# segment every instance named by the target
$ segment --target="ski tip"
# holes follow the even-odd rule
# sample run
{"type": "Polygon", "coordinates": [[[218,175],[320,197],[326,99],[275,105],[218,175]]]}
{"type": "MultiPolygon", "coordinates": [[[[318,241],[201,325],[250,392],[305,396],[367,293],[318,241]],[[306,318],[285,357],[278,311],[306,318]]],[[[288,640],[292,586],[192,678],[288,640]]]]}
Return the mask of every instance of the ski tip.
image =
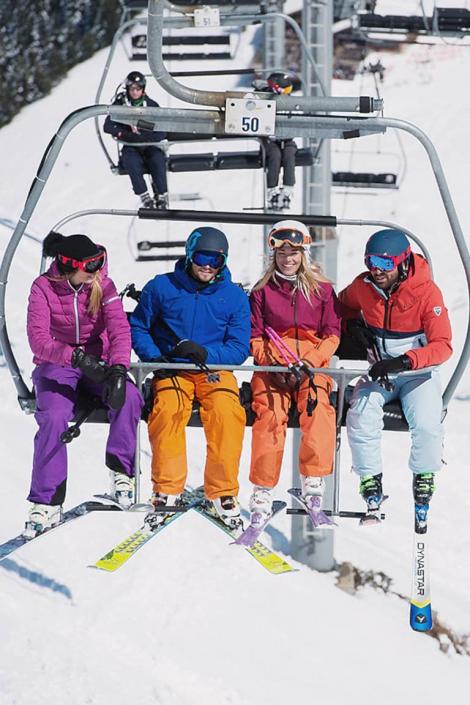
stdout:
{"type": "Polygon", "coordinates": [[[432,616],[432,612],[430,603],[423,605],[418,605],[411,602],[410,609],[410,626],[415,631],[423,632],[430,631],[433,625],[432,616]]]}

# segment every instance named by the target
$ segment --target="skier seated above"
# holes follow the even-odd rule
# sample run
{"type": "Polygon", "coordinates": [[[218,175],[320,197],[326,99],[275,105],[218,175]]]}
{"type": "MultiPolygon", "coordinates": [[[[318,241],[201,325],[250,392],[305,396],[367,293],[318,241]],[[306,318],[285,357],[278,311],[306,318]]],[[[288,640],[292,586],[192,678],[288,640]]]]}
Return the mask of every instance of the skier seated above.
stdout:
{"type": "Polygon", "coordinates": [[[327,367],[339,343],[340,321],[337,311],[338,303],[332,286],[322,274],[319,266],[310,262],[309,251],[311,240],[308,228],[297,220],[284,220],[275,224],[268,235],[268,245],[272,252],[272,259],[266,271],[251,293],[251,349],[256,365],[286,365],[289,359],[300,358],[306,366],[286,375],[261,372],[254,373],[252,381],[253,409],[256,415],[252,430],[252,447],[250,479],[254,486],[250,502],[252,523],[256,523],[256,513],[262,522],[272,512],[272,490],[278,483],[284,449],[289,410],[293,403],[298,408],[301,433],[299,463],[302,497],[310,510],[320,511],[324,477],[332,473],[335,443],[335,412],[329,401],[332,384],[331,378],[322,374],[308,374],[310,368],[327,367]]]}
{"type": "Polygon", "coordinates": [[[434,474],[440,469],[442,460],[442,401],[439,374],[436,370],[420,374],[395,377],[397,373],[439,365],[452,355],[450,322],[440,289],[432,280],[428,263],[424,257],[411,251],[410,242],[402,230],[386,229],[372,234],[366,245],[364,261],[368,271],[362,273],[339,294],[346,330],[354,340],[366,348],[372,368],[355,386],[347,416],[347,432],[351,449],[353,470],[360,476],[360,492],[371,512],[377,511],[383,499],[380,442],[383,425],[383,405],[393,400],[399,399],[411,433],[411,449],[408,465],[413,474],[413,491],[416,505],[428,505],[434,491],[434,474]]]}
{"type": "MultiPolygon", "coordinates": [[[[266,207],[272,210],[278,210],[289,209],[292,201],[295,182],[295,164],[297,145],[293,139],[278,139],[274,138],[265,138],[261,140],[265,156],[266,182],[267,191],[266,196],[266,207]],[[281,166],[283,170],[283,183],[281,188],[279,184],[281,166]]],[[[267,79],[266,84],[256,83],[257,90],[278,95],[287,95],[291,93],[293,88],[293,79],[288,73],[274,72],[267,79]]]]}
{"type": "Polygon", "coordinates": [[[50,268],[33,282],[29,298],[27,318],[27,332],[35,366],[32,376],[37,404],[35,418],[39,427],[35,437],[31,487],[28,498],[32,504],[24,535],[31,537],[60,522],[61,506],[65,498],[67,475],[67,448],[60,438],[74,415],[79,388],[86,393],[100,398],[108,409],[110,428],[106,451],[106,464],[111,472],[112,496],[126,508],[132,502],[134,483],[134,458],[136,446],[136,431],[143,403],[140,393],[126,374],[130,362],[131,342],[128,322],[114,284],[107,274],[106,250],[81,233],[65,237],[52,231],[43,243],[43,253],[55,258],[50,268]]]}
{"type": "MultiPolygon", "coordinates": [[[[144,208],[168,208],[168,202],[166,164],[166,157],[164,151],[156,146],[144,144],[150,142],[160,142],[166,139],[166,133],[138,128],[114,121],[108,115],[103,126],[104,132],[111,134],[116,139],[124,143],[120,157],[122,165],[128,173],[131,181],[134,193],[139,196],[144,208]],[[147,167],[152,180],[153,197],[149,194],[144,176],[147,167]]],[[[125,91],[117,93],[112,105],[119,105],[137,107],[159,107],[158,103],[148,97],[145,92],[146,82],[145,76],[138,71],[132,71],[125,79],[125,91]]]]}
{"type": "MultiPolygon", "coordinates": [[[[190,234],[186,244],[186,256],[177,261],[174,272],[157,276],[144,287],[137,307],[130,317],[133,347],[142,361],[190,362],[203,369],[208,364],[241,365],[249,355],[250,318],[248,300],[242,289],[233,283],[227,266],[228,244],[225,234],[214,227],[199,227],[190,234]]],[[[149,437],[152,450],[152,474],[153,492],[151,501],[157,508],[177,503],[184,488],[187,475],[185,428],[191,414],[194,398],[201,403],[200,413],[207,441],[207,455],[204,476],[204,488],[211,510],[229,526],[236,529],[241,525],[238,491],[238,472],[246,419],[244,410],[240,404],[237,382],[231,371],[213,373],[182,370],[156,374],[153,383],[154,401],[148,421],[149,437]]],[[[162,521],[166,514],[159,514],[162,521]]]]}

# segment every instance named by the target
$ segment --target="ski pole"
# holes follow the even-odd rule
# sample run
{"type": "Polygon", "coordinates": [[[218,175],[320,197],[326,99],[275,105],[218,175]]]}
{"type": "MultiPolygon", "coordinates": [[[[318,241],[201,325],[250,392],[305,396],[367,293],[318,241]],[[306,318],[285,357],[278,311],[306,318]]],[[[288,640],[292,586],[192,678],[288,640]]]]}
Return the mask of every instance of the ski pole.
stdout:
{"type": "Polygon", "coordinates": [[[287,366],[299,382],[301,381],[301,374],[299,369],[298,369],[296,357],[285,344],[277,333],[269,326],[265,328],[265,329],[268,336],[273,344],[284,360],[287,366]],[[296,361],[294,363],[288,358],[287,353],[296,361]]]}
{"type": "Polygon", "coordinates": [[[309,377],[309,387],[307,405],[307,415],[311,416],[318,403],[318,391],[314,379],[314,374],[306,364],[294,353],[290,349],[285,342],[274,329],[268,326],[265,329],[269,338],[286,362],[288,367],[293,371],[299,383],[301,382],[301,370],[309,377]],[[294,359],[295,363],[290,363],[288,359],[287,353],[294,359]],[[313,399],[310,390],[313,390],[316,399],[313,399]]]}

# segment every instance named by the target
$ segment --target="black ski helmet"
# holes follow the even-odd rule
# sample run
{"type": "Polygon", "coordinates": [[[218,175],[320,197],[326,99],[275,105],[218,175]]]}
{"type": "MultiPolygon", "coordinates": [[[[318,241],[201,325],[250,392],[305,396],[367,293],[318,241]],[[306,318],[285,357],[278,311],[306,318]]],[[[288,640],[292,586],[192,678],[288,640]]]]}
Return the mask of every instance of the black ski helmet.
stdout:
{"type": "Polygon", "coordinates": [[[125,84],[127,90],[131,85],[136,84],[144,90],[146,86],[146,80],[145,75],[138,71],[132,71],[126,76],[125,84]]]}
{"type": "Polygon", "coordinates": [[[268,76],[267,81],[268,86],[274,93],[281,94],[288,94],[292,92],[293,88],[293,80],[291,76],[287,73],[279,72],[274,72],[268,76]]]}
{"type": "Polygon", "coordinates": [[[189,265],[195,252],[202,251],[215,252],[224,255],[224,267],[228,256],[228,242],[224,233],[219,229],[209,226],[201,226],[192,231],[187,240],[185,248],[186,254],[186,260],[189,265]]]}

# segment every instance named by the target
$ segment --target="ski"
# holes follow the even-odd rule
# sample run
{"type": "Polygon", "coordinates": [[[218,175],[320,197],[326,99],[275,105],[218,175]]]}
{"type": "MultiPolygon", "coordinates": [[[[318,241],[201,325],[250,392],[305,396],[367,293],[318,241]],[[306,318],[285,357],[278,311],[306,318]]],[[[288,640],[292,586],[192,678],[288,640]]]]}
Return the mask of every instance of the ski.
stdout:
{"type": "MultiPolygon", "coordinates": [[[[267,547],[258,540],[250,547],[244,547],[247,552],[261,565],[269,572],[275,575],[290,572],[295,572],[296,570],[280,556],[267,547]]],[[[216,526],[233,538],[237,536],[217,517],[208,510],[207,505],[199,504],[194,507],[195,511],[210,521],[216,526]]]]}
{"type": "Polygon", "coordinates": [[[428,553],[427,534],[427,516],[429,505],[421,505],[415,504],[415,521],[413,547],[412,586],[410,601],[410,625],[413,630],[418,631],[428,631],[432,629],[432,615],[430,585],[430,573],[428,553]]]}
{"type": "Polygon", "coordinates": [[[258,512],[252,512],[252,519],[250,524],[234,542],[236,544],[251,548],[268,524],[274,517],[277,514],[287,506],[286,502],[276,500],[272,502],[272,510],[270,514],[263,519],[261,514],[258,512]]]}
{"type": "Polygon", "coordinates": [[[19,548],[27,543],[29,543],[49,534],[53,531],[73,520],[95,511],[115,511],[121,509],[113,505],[104,504],[97,501],[86,501],[67,511],[63,514],[59,523],[30,538],[26,538],[22,533],[0,545],[0,560],[6,557],[19,548]]]}
{"type": "Polygon", "coordinates": [[[315,507],[309,507],[302,496],[302,491],[298,488],[292,488],[287,491],[305,510],[313,525],[314,529],[323,528],[321,529],[330,528],[334,528],[337,524],[320,508],[321,504],[321,496],[311,495],[316,505],[315,507]]]}
{"type": "Polygon", "coordinates": [[[198,497],[192,497],[192,493],[186,493],[184,505],[173,507],[167,507],[161,508],[172,512],[163,522],[152,528],[150,523],[146,522],[138,529],[118,544],[107,553],[90,566],[108,572],[114,572],[120,568],[139,550],[151,539],[157,535],[184,513],[203,500],[198,497]]]}
{"type": "Polygon", "coordinates": [[[97,499],[104,504],[108,504],[124,511],[128,511],[133,512],[138,511],[142,512],[144,511],[148,512],[153,511],[153,506],[149,502],[145,503],[136,503],[132,504],[128,507],[123,506],[113,497],[110,494],[104,493],[102,494],[94,494],[93,497],[97,499]]]}

